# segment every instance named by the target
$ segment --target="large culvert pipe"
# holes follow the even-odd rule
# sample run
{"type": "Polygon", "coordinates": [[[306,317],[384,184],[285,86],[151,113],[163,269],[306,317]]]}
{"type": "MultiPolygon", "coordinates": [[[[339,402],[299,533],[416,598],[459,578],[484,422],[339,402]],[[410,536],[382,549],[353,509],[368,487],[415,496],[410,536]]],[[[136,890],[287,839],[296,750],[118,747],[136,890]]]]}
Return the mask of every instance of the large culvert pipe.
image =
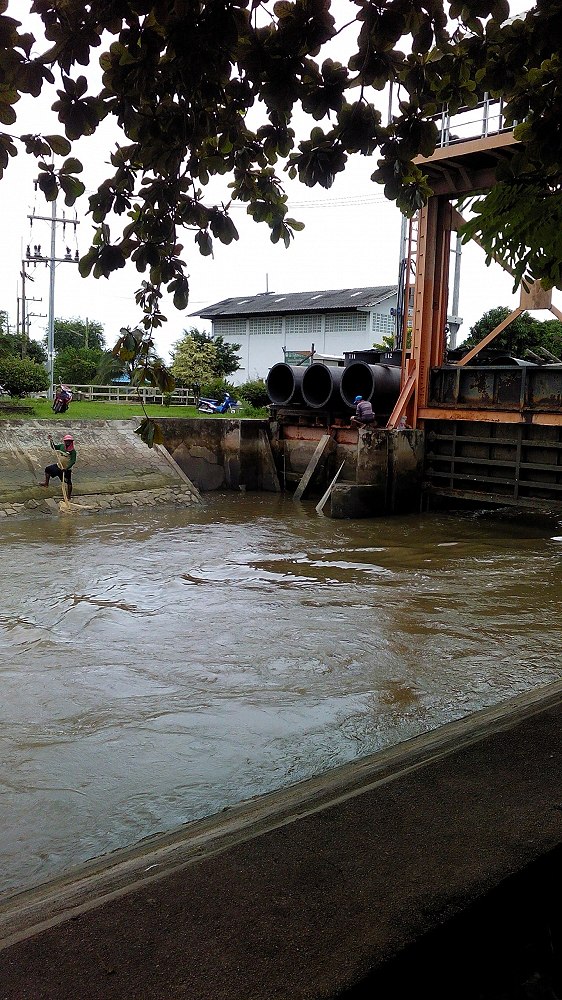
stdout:
{"type": "Polygon", "coordinates": [[[401,371],[399,367],[395,366],[378,364],[372,365],[362,362],[356,362],[343,369],[340,389],[342,399],[347,406],[354,409],[354,399],[358,394],[366,400],[370,400],[376,413],[390,413],[399,395],[401,371]]]}
{"type": "Polygon", "coordinates": [[[302,393],[305,404],[311,408],[317,409],[321,408],[342,409],[342,401],[340,393],[340,386],[344,369],[343,367],[329,366],[321,362],[314,362],[306,369],[302,383],[302,393]]]}
{"type": "Polygon", "coordinates": [[[270,370],[266,380],[266,388],[271,403],[279,405],[299,405],[302,401],[302,386],[303,376],[307,368],[303,366],[292,366],[285,363],[277,363],[270,370]]]}

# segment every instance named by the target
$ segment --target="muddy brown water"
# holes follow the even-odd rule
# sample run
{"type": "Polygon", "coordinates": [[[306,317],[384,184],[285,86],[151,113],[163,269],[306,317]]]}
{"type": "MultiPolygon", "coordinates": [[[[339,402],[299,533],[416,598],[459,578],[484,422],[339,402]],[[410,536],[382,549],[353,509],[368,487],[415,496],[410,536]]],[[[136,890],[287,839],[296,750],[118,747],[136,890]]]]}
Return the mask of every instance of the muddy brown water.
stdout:
{"type": "Polygon", "coordinates": [[[294,504],[289,497],[212,494],[201,509],[149,508],[133,517],[130,512],[5,521],[2,525],[2,598],[0,620],[0,890],[8,895],[52,878],[89,859],[215,813],[236,802],[323,772],[560,678],[562,528],[556,522],[480,512],[448,513],[348,522],[317,516],[313,504],[294,504]]]}

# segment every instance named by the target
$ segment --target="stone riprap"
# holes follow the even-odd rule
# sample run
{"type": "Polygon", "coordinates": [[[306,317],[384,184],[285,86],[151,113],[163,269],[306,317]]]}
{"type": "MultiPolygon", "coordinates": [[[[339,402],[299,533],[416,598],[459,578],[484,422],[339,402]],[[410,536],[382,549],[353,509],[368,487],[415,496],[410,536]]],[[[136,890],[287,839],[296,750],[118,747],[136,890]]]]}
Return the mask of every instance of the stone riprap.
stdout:
{"type": "Polygon", "coordinates": [[[48,491],[38,484],[44,479],[44,467],[56,461],[56,455],[49,446],[49,432],[58,444],[66,432],[74,435],[78,458],[73,473],[73,505],[82,503],[90,509],[129,505],[137,506],[162,502],[182,503],[200,500],[197,489],[190,483],[163,449],[149,449],[134,432],[140,418],[120,421],[68,421],[64,424],[51,425],[48,421],[0,421],[0,518],[21,514],[53,513],[58,510],[62,495],[60,481],[54,478],[48,491]]]}
{"type": "MultiPolygon", "coordinates": [[[[170,504],[183,505],[201,502],[187,485],[157,490],[149,490],[115,494],[99,494],[72,498],[71,511],[75,513],[90,512],[130,507],[154,506],[158,504],[170,504]]],[[[62,499],[56,495],[47,497],[42,502],[31,500],[19,503],[0,505],[0,520],[7,517],[66,512],[62,499]]]]}

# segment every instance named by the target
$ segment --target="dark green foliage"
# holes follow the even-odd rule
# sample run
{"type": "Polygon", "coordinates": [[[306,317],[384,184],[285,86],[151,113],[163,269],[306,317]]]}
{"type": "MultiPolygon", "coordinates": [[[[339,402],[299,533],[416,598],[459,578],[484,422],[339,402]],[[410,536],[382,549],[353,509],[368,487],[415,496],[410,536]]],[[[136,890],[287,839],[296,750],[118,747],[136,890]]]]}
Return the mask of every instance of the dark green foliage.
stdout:
{"type": "Polygon", "coordinates": [[[269,398],[267,392],[265,380],[260,379],[248,381],[237,388],[237,392],[240,399],[246,401],[256,408],[263,408],[269,404],[269,398]]]}
{"type": "MultiPolygon", "coordinates": [[[[546,348],[558,357],[562,352],[562,323],[555,319],[544,321],[534,319],[526,310],[518,317],[490,343],[488,350],[500,353],[505,353],[523,359],[528,351],[536,352],[538,348],[546,348]]],[[[461,346],[470,349],[477,344],[509,315],[510,311],[507,307],[499,306],[486,312],[471,328],[469,336],[461,346]]]]}
{"type": "Polygon", "coordinates": [[[47,353],[44,347],[38,341],[26,338],[24,345],[22,342],[22,338],[21,334],[14,334],[0,333],[0,356],[5,355],[12,355],[20,358],[25,355],[29,360],[34,361],[39,364],[44,364],[47,360],[47,353]]]}
{"type": "MultiPolygon", "coordinates": [[[[0,0],[0,129],[0,176],[21,148],[38,160],[38,186],[50,202],[61,192],[69,206],[83,193],[80,162],[72,154],[73,141],[93,134],[108,115],[122,128],[123,140],[111,151],[108,175],[88,200],[95,231],[92,245],[80,262],[80,274],[107,277],[131,259],[143,277],[135,298],[143,313],[137,342],[142,376],[165,390],[169,376],[162,365],[150,363],[153,331],[164,322],[160,304],[166,288],[178,309],[187,306],[189,255],[193,250],[211,256],[215,239],[227,245],[239,238],[227,203],[210,204],[205,187],[218,174],[228,179],[232,200],[244,202],[250,217],[269,226],[272,241],[288,245],[301,224],[290,218],[281,177],[284,169],[310,186],[330,187],[353,153],[375,157],[372,177],[408,216],[420,209],[432,191],[416,157],[431,155],[437,140],[434,118],[445,105],[453,115],[460,107],[475,108],[485,95],[503,98],[507,123],[516,123],[522,151],[510,164],[498,158],[497,184],[475,206],[476,216],[464,232],[477,234],[489,257],[500,256],[514,271],[516,283],[528,276],[562,288],[562,63],[559,52],[562,0],[539,0],[523,19],[510,20],[507,0],[411,0],[363,0],[335,5],[328,0],[297,0],[266,5],[254,0],[206,0],[202,3],[125,0],[9,0],[12,17],[6,16],[7,0],[0,0]],[[18,99],[25,94],[36,96],[48,89],[64,135],[20,135],[17,129],[18,99]],[[401,98],[395,117],[384,125],[368,91],[381,90],[391,83],[401,98]],[[42,20],[46,39],[35,39],[15,18],[31,11],[42,20]],[[102,72],[101,90],[94,72],[87,79],[80,69],[98,57],[102,72]],[[330,41],[348,44],[341,62],[330,58],[330,41]],[[292,123],[309,115],[309,138],[297,135],[292,123]],[[342,34],[331,10],[350,20],[342,34]]],[[[119,348],[135,366],[134,355],[120,338],[119,348]]]]}
{"type": "MultiPolygon", "coordinates": [[[[461,107],[475,107],[485,94],[503,97],[508,121],[518,122],[517,134],[524,144],[521,159],[478,210],[486,247],[498,242],[496,221],[502,221],[501,250],[517,262],[518,279],[526,267],[547,281],[560,282],[559,225],[548,228],[548,219],[559,216],[558,200],[562,171],[557,137],[562,124],[562,69],[557,48],[562,0],[538,1],[524,20],[510,21],[507,0],[484,0],[480,3],[389,0],[380,4],[359,0],[349,6],[348,30],[341,36],[329,1],[296,0],[267,7],[252,0],[165,3],[112,0],[87,5],[81,0],[10,0],[13,14],[32,11],[42,19],[48,43],[22,30],[18,20],[3,16],[0,61],[0,122],[11,130],[0,134],[0,176],[21,147],[38,159],[39,186],[49,201],[61,190],[68,205],[83,193],[80,161],[72,154],[72,141],[93,134],[108,115],[119,121],[125,139],[110,155],[111,170],[89,201],[96,232],[92,246],[81,262],[81,273],[106,276],[132,258],[152,289],[168,288],[178,308],[185,308],[189,291],[179,231],[192,232],[192,247],[209,256],[216,238],[227,245],[238,237],[227,205],[208,205],[204,189],[214,175],[228,176],[233,197],[246,203],[250,216],[269,225],[272,240],[289,243],[300,224],[290,219],[279,174],[284,165],[307,185],[330,186],[353,152],[378,157],[373,176],[409,215],[429,196],[426,178],[413,159],[432,153],[438,136],[432,117],[446,104],[452,113],[461,107]],[[39,93],[52,90],[52,105],[65,135],[17,135],[18,97],[39,93]],[[400,86],[401,106],[393,121],[384,124],[367,91],[371,87],[381,90],[390,83],[400,86]],[[295,110],[301,108],[313,124],[308,138],[299,138],[291,126],[295,110]],[[98,56],[104,84],[99,92],[80,70],[98,56]],[[344,37],[348,49],[341,62],[329,57],[329,44],[344,37]],[[524,211],[514,207],[512,186],[525,186],[524,211]],[[248,113],[259,103],[263,114],[254,127],[248,113]],[[507,203],[512,226],[500,208],[507,203]]],[[[157,301],[144,293],[144,305],[153,323],[158,321],[157,301]]]]}
{"type": "Polygon", "coordinates": [[[161,428],[157,422],[145,416],[138,428],[135,429],[134,433],[138,434],[143,442],[151,449],[156,444],[163,445],[164,437],[161,428]]]}
{"type": "Polygon", "coordinates": [[[86,348],[104,351],[105,343],[102,324],[95,320],[86,320],[76,317],[66,319],[55,319],[54,326],[54,346],[57,353],[69,347],[76,349],[86,348]]]}
{"type": "Polygon", "coordinates": [[[100,357],[93,382],[99,385],[110,385],[114,379],[117,379],[128,373],[127,363],[114,355],[113,351],[104,351],[100,357]]]}
{"type": "Polygon", "coordinates": [[[199,396],[203,397],[221,400],[225,392],[228,392],[234,399],[238,398],[239,390],[222,378],[218,377],[208,380],[201,384],[199,396]]]}
{"type": "Polygon", "coordinates": [[[49,386],[49,379],[46,369],[42,366],[32,361],[15,357],[11,355],[0,356],[0,383],[11,396],[18,396],[27,393],[39,392],[47,390],[49,386]]]}
{"type": "Polygon", "coordinates": [[[237,353],[240,349],[241,344],[232,344],[225,342],[223,336],[211,334],[193,327],[188,330],[183,331],[183,336],[190,336],[197,345],[212,344],[215,349],[215,359],[213,363],[214,375],[225,378],[234,373],[240,368],[240,359],[237,353]]]}
{"type": "Polygon", "coordinates": [[[54,364],[54,377],[56,382],[62,382],[72,384],[90,384],[94,382],[100,361],[104,353],[98,349],[76,348],[69,346],[57,352],[54,364]]]}
{"type": "Polygon", "coordinates": [[[175,380],[163,363],[162,359],[156,354],[152,339],[145,331],[139,328],[121,328],[120,332],[121,336],[111,352],[116,360],[121,371],[127,373],[132,385],[157,387],[163,392],[172,392],[175,386],[175,380]]]}

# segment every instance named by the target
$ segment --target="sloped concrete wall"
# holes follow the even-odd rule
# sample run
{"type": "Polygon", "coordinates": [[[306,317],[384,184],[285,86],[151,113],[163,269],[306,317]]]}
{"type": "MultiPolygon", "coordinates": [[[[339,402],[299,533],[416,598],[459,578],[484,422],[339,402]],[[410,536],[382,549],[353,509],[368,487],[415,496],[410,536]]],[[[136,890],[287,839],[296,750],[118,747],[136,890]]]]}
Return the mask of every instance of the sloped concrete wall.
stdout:
{"type": "Polygon", "coordinates": [[[134,432],[139,422],[138,418],[120,421],[84,421],[72,420],[54,426],[47,421],[0,421],[0,504],[23,503],[30,501],[44,502],[46,494],[61,499],[60,481],[52,480],[52,488],[47,491],[38,485],[44,479],[44,467],[57,459],[47,440],[50,432],[58,443],[66,432],[74,435],[78,461],[73,470],[73,500],[85,496],[132,493],[139,491],[166,489],[182,483],[180,474],[159,450],[148,448],[134,432]]]}

